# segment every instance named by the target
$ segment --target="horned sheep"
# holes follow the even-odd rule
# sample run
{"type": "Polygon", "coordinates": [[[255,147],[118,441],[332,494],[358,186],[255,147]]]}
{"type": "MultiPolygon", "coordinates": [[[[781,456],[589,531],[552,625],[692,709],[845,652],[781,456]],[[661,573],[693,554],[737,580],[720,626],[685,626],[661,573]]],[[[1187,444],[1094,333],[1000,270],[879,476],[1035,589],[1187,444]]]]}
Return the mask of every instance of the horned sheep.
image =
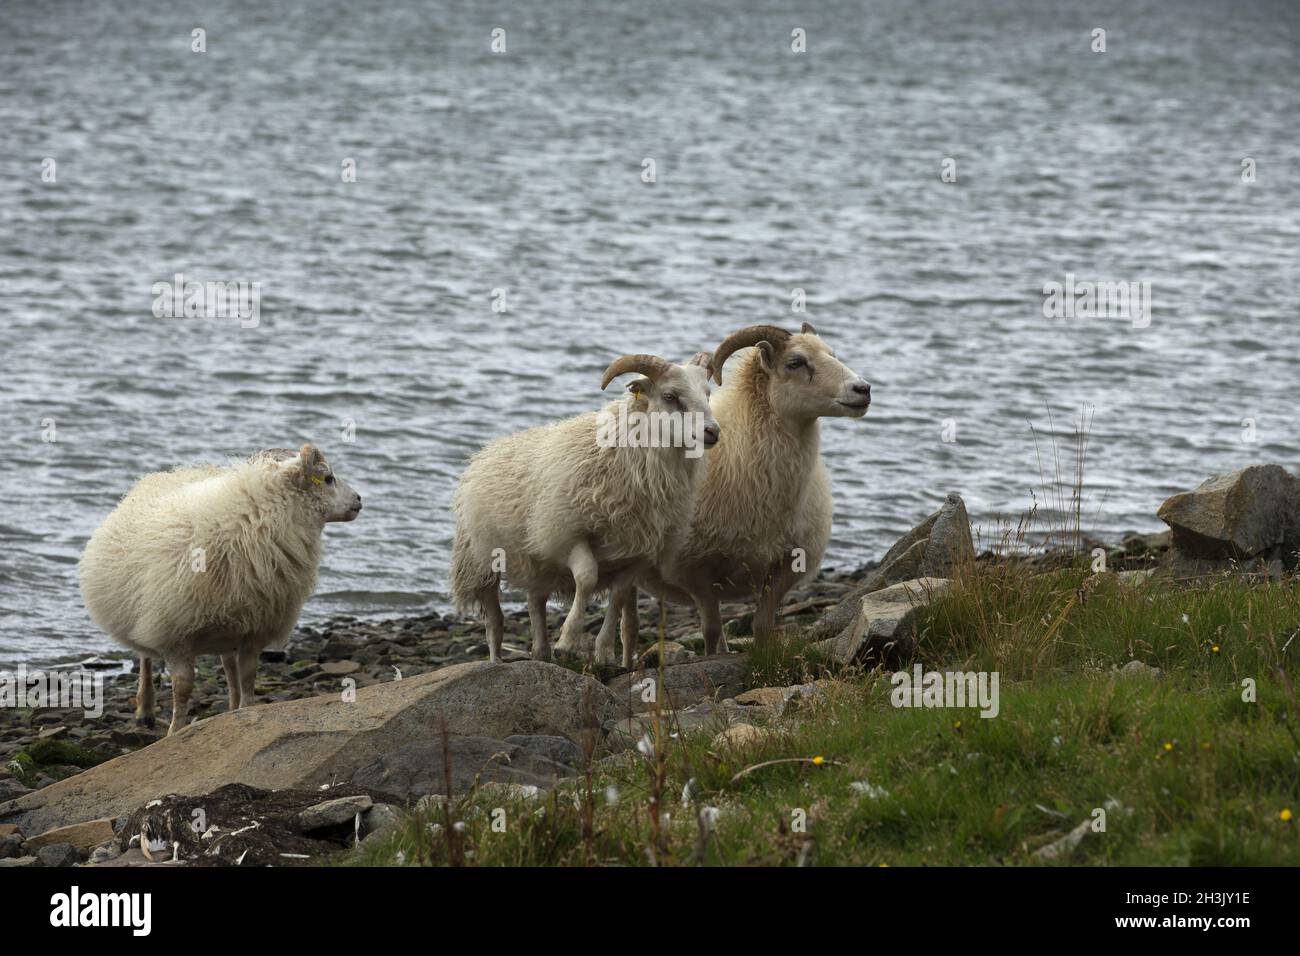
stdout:
{"type": "Polygon", "coordinates": [[[753,627],[756,640],[764,641],[774,633],[776,613],[787,590],[808,574],[816,572],[830,538],[833,505],[828,474],[820,453],[819,420],[824,417],[863,417],[870,404],[870,385],[843,364],[811,325],[805,322],[798,334],[768,325],[750,326],[728,336],[713,353],[713,373],[721,386],[723,364],[737,351],[749,349],[728,383],[713,396],[712,409],[728,439],[713,455],[700,489],[691,530],[670,565],[642,573],[641,586],[675,603],[694,604],[700,609],[706,654],[725,650],[719,601],[757,598],[753,627]]]}
{"type": "Polygon", "coordinates": [[[299,452],[275,448],[229,466],[201,465],[147,475],[138,481],[90,538],[79,564],[82,595],[93,620],[116,641],[141,655],[136,720],[150,726],[154,719],[153,658],[164,659],[172,678],[173,710],[169,734],[184,727],[194,680],[194,659],[200,654],[219,654],[226,674],[231,710],[253,703],[257,659],[264,648],[289,638],[303,605],[316,586],[325,523],[353,520],[361,510],[361,498],[334,473],[316,446],[307,443],[299,452]]]}
{"type": "MultiPolygon", "coordinates": [[[[501,581],[527,592],[534,658],[546,660],[551,654],[545,608],[551,593],[572,594],[572,603],[554,650],[571,654],[584,654],[583,614],[590,598],[608,589],[613,606],[631,588],[638,572],[669,559],[689,528],[698,486],[705,472],[703,450],[718,442],[718,426],[709,408],[710,356],[701,352],[683,366],[652,355],[625,355],[610,364],[601,379],[602,390],[618,375],[634,372],[641,376],[627,385],[628,395],[605,408],[496,439],[471,458],[454,494],[455,527],[449,589],[459,611],[483,611],[491,660],[500,661],[504,624],[500,603],[501,581]],[[610,430],[615,421],[635,421],[634,413],[642,413],[640,420],[682,422],[677,442],[627,440],[610,430]]],[[[612,662],[615,618],[608,614],[593,647],[596,662],[612,662]]],[[[622,615],[624,655],[636,644],[635,607],[622,615]]]]}

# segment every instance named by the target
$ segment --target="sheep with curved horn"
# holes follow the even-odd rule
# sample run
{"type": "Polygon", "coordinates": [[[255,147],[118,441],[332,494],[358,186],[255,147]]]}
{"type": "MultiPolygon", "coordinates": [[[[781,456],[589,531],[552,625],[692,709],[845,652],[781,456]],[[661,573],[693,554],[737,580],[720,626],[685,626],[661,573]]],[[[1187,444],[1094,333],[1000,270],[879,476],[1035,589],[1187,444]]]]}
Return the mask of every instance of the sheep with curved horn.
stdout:
{"type": "Polygon", "coordinates": [[[798,334],[770,325],[749,326],[727,336],[713,353],[713,375],[720,386],[724,364],[735,353],[747,350],[727,385],[712,397],[712,409],[728,440],[712,455],[699,495],[690,531],[675,557],[660,568],[649,569],[639,577],[643,587],[676,603],[696,604],[701,614],[706,653],[723,650],[720,601],[756,598],[755,639],[762,642],[774,635],[776,612],[785,594],[803,577],[816,572],[831,534],[832,502],[829,478],[819,450],[821,417],[863,417],[870,403],[870,385],[839,361],[811,324],[804,323],[798,334]]]}
{"type": "MultiPolygon", "coordinates": [[[[701,352],[682,366],[650,354],[625,355],[611,362],[601,377],[602,390],[621,374],[637,373],[623,398],[601,409],[496,439],[471,458],[452,499],[456,523],[449,587],[458,610],[482,609],[491,660],[500,661],[504,624],[499,595],[501,582],[527,592],[534,658],[550,659],[545,603],[553,592],[573,596],[555,651],[584,654],[583,612],[592,597],[608,589],[617,608],[639,572],[670,558],[689,527],[698,485],[704,473],[703,451],[718,442],[718,427],[709,407],[710,355],[701,352]]],[[[594,659],[604,664],[613,660],[614,623],[609,615],[595,642],[594,659]]],[[[634,624],[622,634],[625,647],[636,639],[634,624]]]]}

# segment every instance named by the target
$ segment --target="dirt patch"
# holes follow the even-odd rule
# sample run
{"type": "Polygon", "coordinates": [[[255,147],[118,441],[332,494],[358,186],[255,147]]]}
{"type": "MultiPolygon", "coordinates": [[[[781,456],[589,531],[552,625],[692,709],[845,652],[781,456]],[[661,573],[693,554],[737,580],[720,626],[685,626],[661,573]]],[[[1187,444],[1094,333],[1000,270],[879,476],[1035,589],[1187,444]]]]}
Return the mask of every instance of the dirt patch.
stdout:
{"type": "Polygon", "coordinates": [[[352,845],[355,838],[352,822],[309,833],[299,833],[292,821],[299,812],[330,799],[365,794],[376,802],[401,803],[388,795],[345,784],[325,790],[264,790],[240,784],[229,784],[201,797],[170,795],[134,811],[119,835],[119,848],[126,852],[135,841],[146,855],[155,861],[173,860],[195,866],[280,866],[306,864],[352,845]]]}

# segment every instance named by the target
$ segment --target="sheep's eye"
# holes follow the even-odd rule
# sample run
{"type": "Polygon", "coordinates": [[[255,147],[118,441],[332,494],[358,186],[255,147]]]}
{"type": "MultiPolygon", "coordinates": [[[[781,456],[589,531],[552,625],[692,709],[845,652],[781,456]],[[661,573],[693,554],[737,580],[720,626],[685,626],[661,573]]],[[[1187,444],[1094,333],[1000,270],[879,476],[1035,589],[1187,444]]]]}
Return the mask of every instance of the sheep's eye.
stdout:
{"type": "Polygon", "coordinates": [[[666,393],[662,396],[665,402],[671,404],[676,404],[679,398],[673,393],[666,393]]]}
{"type": "Polygon", "coordinates": [[[786,368],[793,370],[801,368],[805,365],[805,360],[799,357],[796,357],[787,362],[786,368]]]}
{"type": "Polygon", "coordinates": [[[329,475],[325,480],[326,484],[333,485],[335,482],[335,478],[333,475],[329,475]]]}

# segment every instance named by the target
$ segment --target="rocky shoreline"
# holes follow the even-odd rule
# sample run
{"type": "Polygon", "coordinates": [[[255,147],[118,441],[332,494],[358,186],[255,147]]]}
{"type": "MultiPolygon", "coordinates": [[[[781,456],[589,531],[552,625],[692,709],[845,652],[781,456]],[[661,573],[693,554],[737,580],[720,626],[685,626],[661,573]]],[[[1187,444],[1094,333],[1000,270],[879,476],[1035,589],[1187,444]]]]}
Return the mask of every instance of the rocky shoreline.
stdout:
{"type": "MultiPolygon", "coordinates": [[[[134,723],[135,675],[102,660],[103,714],[91,717],[82,709],[0,707],[0,866],[165,865],[171,863],[295,865],[343,849],[401,819],[398,808],[488,784],[537,791],[598,762],[638,750],[665,714],[678,732],[716,726],[721,748],[827,695],[824,683],[790,684],[801,675],[758,681],[746,653],[706,656],[694,608],[668,606],[661,623],[658,604],[644,596],[639,605],[642,652],[637,668],[558,666],[529,659],[527,611],[508,613],[504,653],[509,669],[490,665],[481,621],[438,613],[378,620],[342,616],[297,629],[284,649],[264,652],[257,674],[257,705],[228,715],[224,677],[215,658],[200,659],[191,707],[192,723],[175,736],[134,723]],[[661,626],[665,657],[658,661],[661,626]]],[[[1083,538],[1070,552],[1042,551],[1012,557],[1037,574],[1091,556],[1093,571],[1118,572],[1120,579],[1139,584],[1156,574],[1243,572],[1274,578],[1294,571],[1300,536],[1300,481],[1274,466],[1255,466],[1169,500],[1161,512],[1172,532],[1127,536],[1116,546],[1083,538]]],[[[1007,555],[975,554],[964,503],[952,494],[942,507],[901,539],[881,560],[849,571],[828,569],[787,596],[779,616],[834,665],[873,665],[910,655],[916,609],[948,586],[948,578],[968,561],[1007,560],[1007,555]]],[[[722,607],[730,652],[746,650],[752,616],[748,603],[722,607]]],[[[585,631],[594,637],[604,616],[595,605],[586,612],[585,631]]],[[[566,611],[549,611],[549,626],[557,631],[566,611]]]]}
{"type": "MultiPolygon", "coordinates": [[[[263,653],[257,675],[258,703],[286,701],[339,693],[350,680],[358,689],[454,665],[489,659],[481,621],[448,614],[429,614],[367,621],[343,614],[316,626],[299,626],[285,649],[263,653]]],[[[137,674],[133,671],[104,671],[103,716],[90,719],[79,709],[0,708],[0,802],[71,776],[94,764],[138,749],[165,737],[166,718],[150,729],[136,725],[134,714],[137,674]],[[21,753],[35,758],[18,769],[11,764],[21,753]]],[[[825,571],[811,583],[791,593],[781,612],[785,622],[806,623],[850,592],[875,566],[874,562],[849,572],[825,571]]],[[[224,676],[216,657],[199,659],[190,716],[196,721],[227,711],[224,676]]],[[[703,653],[703,639],[692,608],[667,606],[666,637],[695,653],[703,653]]],[[[526,608],[506,613],[505,660],[527,659],[529,626],[526,608]]],[[[745,646],[749,607],[739,603],[722,606],[733,649],[745,646]]],[[[658,632],[658,604],[643,597],[639,605],[643,651],[652,647],[658,632]]],[[[596,634],[604,615],[595,605],[587,614],[586,632],[596,634]]],[[[557,632],[566,612],[553,606],[548,615],[551,632],[557,632]]],[[[165,679],[154,678],[160,682],[159,698],[165,714],[170,700],[165,679]]]]}
{"type": "MultiPolygon", "coordinates": [[[[13,823],[0,823],[0,865],[171,865],[182,862],[216,865],[292,865],[317,861],[394,822],[398,808],[442,786],[414,780],[443,757],[427,744],[424,752],[401,750],[395,761],[381,761],[349,782],[331,783],[328,794],[306,788],[258,788],[231,782],[198,796],[170,795],[118,816],[59,828],[30,841],[13,823]],[[186,821],[200,807],[211,827],[226,836],[217,844],[199,845],[186,821]],[[308,832],[300,823],[303,814],[325,819],[308,832]]],[[[265,652],[257,673],[258,703],[336,699],[347,687],[370,688],[488,660],[481,621],[434,613],[382,621],[339,616],[317,626],[300,627],[284,650],[265,652]]],[[[76,709],[0,710],[0,803],[35,794],[117,757],[138,751],[165,739],[165,719],[150,729],[134,723],[135,674],[116,671],[104,675],[103,714],[95,719],[76,709]]],[[[817,691],[811,686],[744,690],[744,654],[723,659],[703,657],[703,639],[693,608],[666,607],[666,694],[686,690],[691,702],[672,713],[679,729],[726,725],[727,741],[777,717],[817,691]]],[[[586,758],[566,736],[542,735],[496,738],[458,735],[451,745],[452,790],[487,781],[526,792],[575,774],[586,758]],[[503,751],[511,754],[508,771],[482,773],[503,751]]],[[[883,568],[874,562],[851,571],[829,570],[790,594],[780,612],[782,623],[810,629],[863,588],[874,588],[883,568]]],[[[652,719],[633,691],[638,673],[598,667],[596,676],[627,702],[621,718],[604,720],[602,751],[605,757],[633,747],[652,719]]],[[[216,660],[201,660],[191,710],[195,722],[227,711],[224,677],[216,660]]],[[[659,610],[656,601],[641,599],[642,664],[656,664],[659,610]]],[[[742,651],[748,646],[749,608],[737,602],[723,607],[730,650],[742,651]]],[[[507,614],[506,661],[527,661],[527,611],[507,614]]],[[[598,631],[603,614],[593,606],[585,623],[589,635],[598,631]]],[[[549,624],[558,629],[566,611],[554,607],[549,624]]]]}

